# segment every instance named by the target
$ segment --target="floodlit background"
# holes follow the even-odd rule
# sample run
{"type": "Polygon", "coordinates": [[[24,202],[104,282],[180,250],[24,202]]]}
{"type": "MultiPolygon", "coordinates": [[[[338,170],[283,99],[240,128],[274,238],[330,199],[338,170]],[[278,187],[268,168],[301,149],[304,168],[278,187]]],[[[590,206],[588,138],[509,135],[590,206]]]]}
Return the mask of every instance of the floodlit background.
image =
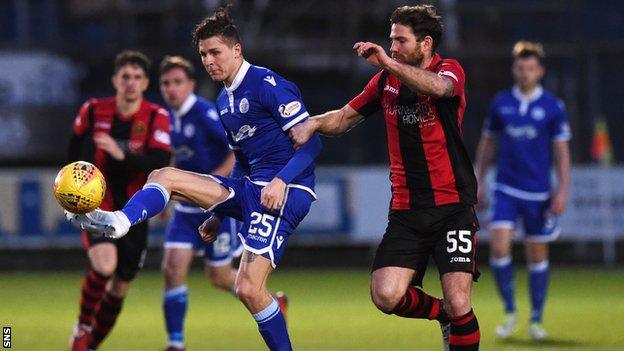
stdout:
{"type": "MultiPolygon", "coordinates": [[[[573,164],[568,210],[560,220],[564,232],[551,251],[552,280],[544,321],[552,341],[540,344],[529,343],[525,323],[512,341],[496,341],[492,331],[503,313],[487,266],[488,232],[481,230],[479,250],[483,275],[474,292],[475,308],[480,320],[483,350],[617,350],[624,349],[624,230],[624,124],[622,116],[624,109],[624,2],[579,0],[559,1],[432,0],[445,21],[446,31],[440,50],[443,57],[457,58],[465,68],[467,105],[463,126],[466,145],[473,158],[488,104],[495,93],[512,85],[510,51],[514,42],[523,39],[543,42],[547,55],[544,87],[564,99],[574,136],[571,145],[573,164]]],[[[220,88],[202,71],[199,57],[190,43],[190,29],[223,2],[210,0],[0,0],[0,324],[12,327],[15,350],[63,350],[78,312],[80,278],[87,266],[79,235],[65,221],[51,194],[52,179],[64,162],[72,122],[80,104],[88,98],[114,95],[110,80],[114,55],[125,48],[142,50],[157,64],[164,55],[184,55],[196,65],[199,94],[213,100],[220,88]]],[[[295,348],[301,350],[436,350],[440,348],[438,325],[381,315],[368,300],[368,268],[376,246],[384,231],[390,194],[384,121],[377,115],[339,139],[323,139],[324,149],[317,162],[319,200],[290,242],[283,261],[272,280],[272,287],[288,291],[292,305],[288,320],[295,348]]],[[[272,69],[299,85],[308,109],[314,114],[342,106],[361,89],[376,71],[350,49],[360,39],[389,46],[389,14],[404,1],[291,1],[254,0],[232,2],[246,60],[272,69]]],[[[232,297],[212,289],[200,273],[200,261],[191,279],[191,301],[187,329],[189,350],[256,350],[264,347],[247,312],[232,297]]],[[[135,281],[116,327],[101,350],[151,350],[164,348],[166,342],[160,303],[162,284],[158,273],[163,230],[169,218],[162,216],[153,221],[146,268],[135,281]]],[[[522,322],[529,319],[522,246],[516,246],[518,297],[522,322]]],[[[156,70],[152,69],[147,99],[163,103],[158,91],[156,70]]],[[[425,288],[439,295],[439,282],[432,266],[425,288]]],[[[481,226],[487,226],[488,212],[480,213],[481,226]]]]}

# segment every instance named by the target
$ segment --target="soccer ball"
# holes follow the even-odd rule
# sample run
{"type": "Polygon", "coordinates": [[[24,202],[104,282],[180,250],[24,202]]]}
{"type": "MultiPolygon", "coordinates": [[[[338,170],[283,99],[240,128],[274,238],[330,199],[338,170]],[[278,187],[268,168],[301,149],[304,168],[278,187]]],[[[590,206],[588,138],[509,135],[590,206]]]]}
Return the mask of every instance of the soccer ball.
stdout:
{"type": "Polygon", "coordinates": [[[84,213],[92,211],[100,206],[105,195],[106,187],[106,183],[104,177],[98,168],[89,162],[81,161],[76,161],[65,166],[59,171],[55,179],[53,189],[54,195],[59,205],[69,212],[78,213],[84,213]]]}

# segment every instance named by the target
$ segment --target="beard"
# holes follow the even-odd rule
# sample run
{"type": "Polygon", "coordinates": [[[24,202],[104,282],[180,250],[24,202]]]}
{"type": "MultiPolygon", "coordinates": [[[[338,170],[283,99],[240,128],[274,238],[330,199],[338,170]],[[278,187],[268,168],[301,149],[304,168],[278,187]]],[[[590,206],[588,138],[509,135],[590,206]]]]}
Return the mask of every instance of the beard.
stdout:
{"type": "Polygon", "coordinates": [[[397,54],[393,53],[392,58],[399,62],[418,67],[422,64],[424,58],[424,54],[420,51],[419,50],[415,50],[407,55],[403,54],[397,54]]]}

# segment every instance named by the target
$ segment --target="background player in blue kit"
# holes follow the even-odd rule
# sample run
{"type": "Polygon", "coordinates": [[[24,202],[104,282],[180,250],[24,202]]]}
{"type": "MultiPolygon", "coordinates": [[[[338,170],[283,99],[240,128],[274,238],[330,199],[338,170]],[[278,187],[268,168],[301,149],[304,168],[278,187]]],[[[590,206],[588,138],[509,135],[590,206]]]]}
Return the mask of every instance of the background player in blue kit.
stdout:
{"type": "MultiPolygon", "coordinates": [[[[520,41],[513,48],[514,61],[512,70],[516,84],[510,89],[497,95],[491,105],[483,135],[477,153],[477,178],[482,185],[497,143],[499,149],[496,180],[494,186],[492,218],[489,227],[491,234],[491,264],[499,292],[504,302],[506,315],[504,323],[496,328],[497,335],[504,338],[510,336],[514,330],[518,319],[515,304],[511,251],[512,235],[520,217],[524,225],[526,253],[529,269],[529,286],[531,301],[530,336],[534,339],[545,339],[547,335],[542,325],[542,312],[547,293],[549,262],[548,257],[548,243],[556,239],[560,231],[556,219],[565,209],[568,192],[570,161],[568,142],[571,135],[563,103],[553,95],[544,91],[540,83],[544,73],[544,51],[540,44],[520,41]],[[558,180],[556,189],[551,194],[550,171],[553,158],[558,180]]],[[[485,198],[485,188],[479,186],[479,203],[483,205],[485,198]]]]}
{"type": "MultiPolygon", "coordinates": [[[[74,225],[112,237],[123,237],[130,227],[162,211],[170,199],[186,201],[215,212],[218,216],[229,216],[244,222],[239,233],[244,249],[236,280],[236,292],[238,297],[252,314],[267,345],[272,350],[292,350],[284,317],[277,303],[267,290],[268,277],[279,262],[289,237],[308,212],[316,196],[314,192],[314,160],[321,150],[320,138],[316,135],[295,150],[287,134],[291,127],[306,120],[309,116],[296,86],[270,70],[249,64],[243,57],[239,34],[226,9],[220,9],[195,27],[193,41],[201,56],[203,65],[213,80],[224,82],[224,88],[217,98],[217,108],[240,168],[248,175],[244,178],[227,178],[215,175],[204,175],[172,168],[166,168],[153,172],[144,188],[135,194],[121,211],[111,212],[97,210],[85,215],[67,213],[67,217],[74,225]]],[[[208,220],[200,229],[206,239],[213,239],[217,221],[208,220]]]]}
{"type": "MultiPolygon", "coordinates": [[[[178,201],[174,206],[173,220],[167,228],[162,266],[164,275],[165,286],[163,306],[168,336],[168,351],[184,350],[183,328],[188,302],[186,278],[196,250],[204,250],[207,274],[214,286],[229,291],[233,291],[236,273],[231,264],[233,258],[242,254],[242,245],[237,235],[238,223],[230,217],[224,217],[214,242],[210,243],[203,242],[196,229],[212,214],[192,204],[178,201]]],[[[212,103],[194,94],[194,66],[187,60],[178,56],[166,56],[160,64],[160,88],[162,96],[170,109],[171,121],[171,139],[176,168],[201,173],[209,173],[222,176],[230,176],[234,163],[234,155],[229,149],[224,130],[215,107],[212,103]]]]}

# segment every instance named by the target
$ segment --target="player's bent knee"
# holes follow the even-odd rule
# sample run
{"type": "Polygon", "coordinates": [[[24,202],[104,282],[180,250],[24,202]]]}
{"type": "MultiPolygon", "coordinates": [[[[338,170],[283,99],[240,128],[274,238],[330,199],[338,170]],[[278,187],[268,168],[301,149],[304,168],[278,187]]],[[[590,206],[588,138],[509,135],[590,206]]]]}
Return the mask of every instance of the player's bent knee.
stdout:
{"type": "Polygon", "coordinates": [[[395,288],[391,286],[384,286],[382,287],[376,287],[371,290],[371,297],[374,304],[379,310],[387,314],[392,313],[400,301],[402,297],[405,293],[405,291],[399,291],[395,288]]]}
{"type": "Polygon", "coordinates": [[[108,262],[102,261],[100,262],[92,262],[92,269],[98,273],[99,274],[108,277],[112,276],[115,273],[117,265],[115,261],[108,262]]]}
{"type": "Polygon", "coordinates": [[[148,175],[147,183],[157,183],[169,188],[170,183],[172,183],[175,177],[177,170],[172,167],[165,167],[153,171],[148,175]]]}
{"type": "Polygon", "coordinates": [[[231,289],[231,284],[229,276],[229,272],[223,272],[221,271],[208,269],[207,275],[212,285],[217,288],[226,289],[231,289]],[[228,274],[223,274],[226,273],[228,274]]]}
{"type": "Polygon", "coordinates": [[[236,289],[236,294],[239,300],[243,302],[246,305],[254,304],[255,302],[263,297],[261,289],[247,281],[243,280],[237,282],[236,289]]]}
{"type": "Polygon", "coordinates": [[[455,318],[460,317],[464,315],[470,311],[471,307],[470,297],[459,294],[454,296],[449,297],[445,297],[444,306],[447,313],[450,318],[455,318]]]}

